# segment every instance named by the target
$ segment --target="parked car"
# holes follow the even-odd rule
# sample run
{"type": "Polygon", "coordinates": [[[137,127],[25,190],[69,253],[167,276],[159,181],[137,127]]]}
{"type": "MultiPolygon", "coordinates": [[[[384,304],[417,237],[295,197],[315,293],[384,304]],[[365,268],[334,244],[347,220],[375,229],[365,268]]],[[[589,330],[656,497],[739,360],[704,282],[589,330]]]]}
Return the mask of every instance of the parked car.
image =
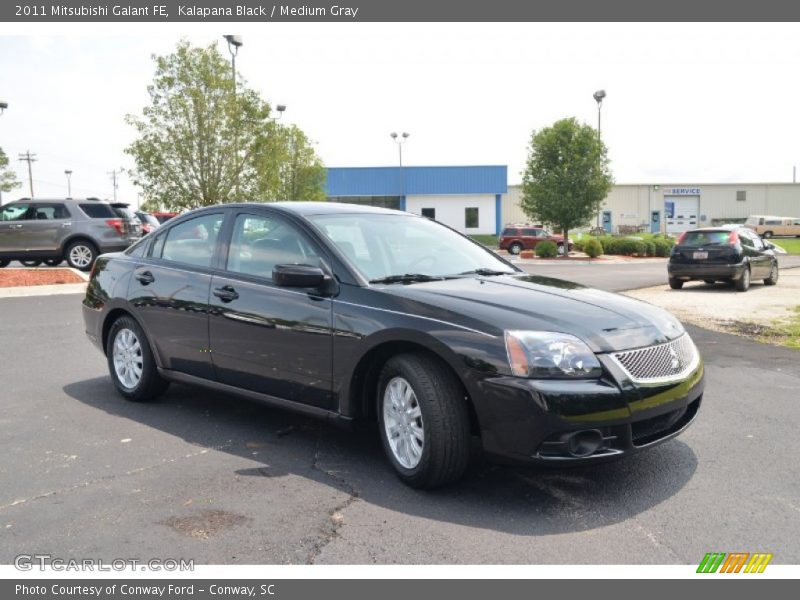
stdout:
{"type": "Polygon", "coordinates": [[[744,225],[764,238],[768,239],[775,236],[785,236],[800,237],[800,218],[792,217],[783,217],[754,215],[756,216],[749,216],[744,225]]]}
{"type": "Polygon", "coordinates": [[[560,280],[527,274],[472,240],[433,220],[400,211],[338,203],[290,202],[207,207],[182,215],[122,253],[100,256],[93,270],[83,304],[86,334],[106,356],[111,380],[122,397],[139,402],[158,397],[170,382],[196,384],[218,392],[232,393],[349,426],[358,421],[376,421],[385,454],[401,480],[424,489],[457,480],[467,468],[471,439],[477,436],[486,452],[522,462],[563,464],[600,461],[641,451],[677,435],[691,423],[700,407],[704,386],[702,359],[678,319],[653,305],[560,280]]]}
{"type": "Polygon", "coordinates": [[[142,233],[145,235],[153,231],[158,228],[161,224],[155,216],[149,213],[141,211],[136,211],[135,214],[141,223],[142,233]]]}
{"type": "Polygon", "coordinates": [[[668,264],[668,279],[671,289],[681,289],[685,281],[702,280],[709,284],[719,281],[734,283],[738,291],[748,290],[752,280],[762,279],[765,285],[776,285],[779,277],[779,268],[773,244],[761,239],[756,233],[745,227],[723,227],[695,229],[681,234],[671,252],[668,264]]]}
{"type": "Polygon", "coordinates": [[[44,261],[54,265],[66,260],[70,267],[88,271],[100,253],[124,250],[141,236],[141,232],[120,216],[110,204],[96,199],[70,199],[23,199],[0,206],[0,267],[5,267],[13,260],[20,260],[32,265],[44,261]]]}
{"type": "MultiPolygon", "coordinates": [[[[501,233],[498,240],[498,247],[502,250],[507,250],[510,254],[515,255],[519,254],[522,250],[531,250],[535,249],[536,245],[544,241],[550,241],[555,242],[561,254],[564,250],[564,237],[561,235],[556,235],[542,228],[516,227],[506,227],[501,233]]],[[[568,247],[568,251],[572,251],[573,245],[572,240],[569,240],[568,247]]]]}
{"type": "Polygon", "coordinates": [[[177,216],[180,213],[172,212],[153,212],[153,216],[162,224],[171,219],[177,216]]]}

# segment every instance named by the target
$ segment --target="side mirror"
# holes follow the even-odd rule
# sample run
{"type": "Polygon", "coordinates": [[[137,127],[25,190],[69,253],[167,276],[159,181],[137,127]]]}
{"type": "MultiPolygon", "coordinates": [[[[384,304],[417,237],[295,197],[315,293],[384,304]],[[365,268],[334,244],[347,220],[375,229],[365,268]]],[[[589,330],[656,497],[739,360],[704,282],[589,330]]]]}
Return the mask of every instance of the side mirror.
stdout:
{"type": "Polygon", "coordinates": [[[326,277],[324,272],[321,268],[309,265],[297,264],[286,264],[284,265],[276,265],[273,270],[272,277],[276,285],[283,287],[294,287],[317,288],[321,286],[324,282],[326,277]]]}

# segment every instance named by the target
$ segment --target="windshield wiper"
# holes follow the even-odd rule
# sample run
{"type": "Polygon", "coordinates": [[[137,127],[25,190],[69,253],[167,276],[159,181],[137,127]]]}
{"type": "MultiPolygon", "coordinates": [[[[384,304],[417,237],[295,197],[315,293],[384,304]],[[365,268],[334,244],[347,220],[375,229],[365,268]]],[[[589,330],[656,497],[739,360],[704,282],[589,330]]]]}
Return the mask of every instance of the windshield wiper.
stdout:
{"type": "Polygon", "coordinates": [[[368,282],[373,283],[383,283],[387,284],[398,283],[410,283],[417,282],[438,281],[446,279],[442,276],[434,276],[418,273],[406,273],[408,274],[397,275],[393,275],[381,278],[373,279],[368,282]]]}
{"type": "Polygon", "coordinates": [[[510,275],[515,273],[512,271],[504,271],[488,268],[477,268],[477,269],[465,271],[458,274],[461,275],[470,275],[472,274],[486,276],[510,275]]]}

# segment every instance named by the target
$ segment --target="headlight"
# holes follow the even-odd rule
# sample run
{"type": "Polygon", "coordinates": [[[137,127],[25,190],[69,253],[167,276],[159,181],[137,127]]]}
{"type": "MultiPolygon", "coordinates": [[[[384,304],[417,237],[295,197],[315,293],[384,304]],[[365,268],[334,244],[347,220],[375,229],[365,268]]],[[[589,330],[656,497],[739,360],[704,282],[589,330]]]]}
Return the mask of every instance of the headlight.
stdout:
{"type": "Polygon", "coordinates": [[[572,335],[554,332],[524,331],[505,331],[505,340],[508,358],[512,373],[517,376],[532,378],[556,378],[573,379],[598,378],[602,372],[601,366],[597,358],[584,342],[572,335]]]}

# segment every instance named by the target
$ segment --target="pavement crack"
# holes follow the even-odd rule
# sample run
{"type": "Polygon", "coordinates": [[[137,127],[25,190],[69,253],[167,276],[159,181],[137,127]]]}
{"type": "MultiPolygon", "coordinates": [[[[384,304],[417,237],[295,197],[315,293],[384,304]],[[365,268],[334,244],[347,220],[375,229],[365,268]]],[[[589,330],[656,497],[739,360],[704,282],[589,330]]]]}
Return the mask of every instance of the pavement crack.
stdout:
{"type": "Polygon", "coordinates": [[[355,486],[337,472],[324,468],[320,463],[320,436],[318,435],[311,469],[321,473],[335,482],[336,486],[347,494],[346,498],[335,506],[329,511],[329,517],[326,523],[319,528],[319,534],[312,544],[311,549],[307,557],[306,564],[313,564],[328,544],[340,536],[340,530],[344,524],[344,518],[343,511],[359,499],[359,493],[355,486]]]}
{"type": "Polygon", "coordinates": [[[230,446],[230,442],[222,445],[205,448],[196,452],[186,454],[181,456],[163,460],[159,463],[144,466],[129,470],[122,473],[114,473],[84,481],[76,484],[34,495],[26,498],[18,499],[8,504],[0,505],[0,511],[30,503],[39,500],[85,488],[96,484],[114,480],[118,478],[135,475],[187,459],[189,459],[206,454],[211,450],[222,450],[230,446]]]}

